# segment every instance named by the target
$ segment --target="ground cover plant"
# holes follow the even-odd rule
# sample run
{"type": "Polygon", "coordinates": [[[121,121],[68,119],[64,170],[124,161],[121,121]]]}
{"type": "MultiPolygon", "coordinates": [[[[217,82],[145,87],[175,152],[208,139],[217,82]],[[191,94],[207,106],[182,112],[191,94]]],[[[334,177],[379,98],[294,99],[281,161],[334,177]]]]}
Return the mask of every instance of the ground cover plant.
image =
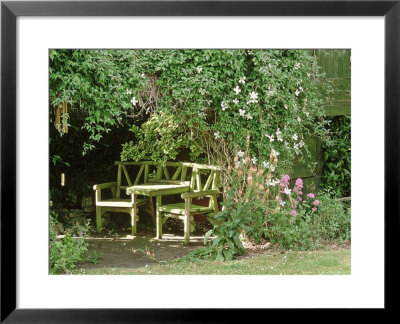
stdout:
{"type": "Polygon", "coordinates": [[[54,226],[57,226],[57,215],[54,211],[50,214],[49,231],[49,274],[62,274],[69,273],[76,267],[77,263],[85,261],[96,261],[96,255],[90,256],[87,255],[88,249],[88,244],[85,240],[85,237],[88,230],[88,225],[76,227],[74,233],[66,233],[64,237],[60,238],[57,237],[57,231],[54,226]]]}
{"type": "MultiPolygon", "coordinates": [[[[93,184],[109,181],[114,161],[188,161],[218,165],[221,169],[221,211],[214,216],[212,229],[205,235],[205,247],[190,253],[189,259],[231,260],[245,253],[244,242],[261,244],[267,241],[282,249],[300,250],[317,249],[327,242],[351,240],[350,209],[335,198],[350,196],[350,117],[326,118],[324,106],[330,102],[332,88],[323,75],[313,50],[50,50],[49,78],[50,82],[50,198],[56,208],[77,208],[83,195],[91,195],[93,184]],[[325,169],[322,186],[325,192],[305,191],[302,178],[291,178],[294,162],[303,164],[313,173],[317,165],[312,159],[308,141],[317,136],[323,141],[325,169]],[[67,186],[59,184],[60,173],[67,174],[67,186]]],[[[72,264],[80,262],[85,248],[83,242],[75,244],[66,236],[65,241],[72,264]],[[75,256],[71,251],[74,247],[80,251],[75,256]]],[[[56,269],[71,269],[71,264],[52,262],[56,269]]],[[[51,249],[60,254],[67,250],[57,242],[51,249]]]]}

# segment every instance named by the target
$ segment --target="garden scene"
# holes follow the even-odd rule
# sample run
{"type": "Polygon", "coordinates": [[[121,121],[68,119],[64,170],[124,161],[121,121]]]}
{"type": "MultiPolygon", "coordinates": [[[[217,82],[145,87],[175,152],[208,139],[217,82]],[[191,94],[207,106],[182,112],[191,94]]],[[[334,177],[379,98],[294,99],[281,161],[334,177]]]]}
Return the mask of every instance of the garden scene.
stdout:
{"type": "Polygon", "coordinates": [[[288,275],[351,274],[351,95],[350,50],[289,50],[245,50],[90,50],[57,49],[49,51],[49,274],[143,274],[152,275],[187,274],[246,275],[257,274],[288,275]]]}

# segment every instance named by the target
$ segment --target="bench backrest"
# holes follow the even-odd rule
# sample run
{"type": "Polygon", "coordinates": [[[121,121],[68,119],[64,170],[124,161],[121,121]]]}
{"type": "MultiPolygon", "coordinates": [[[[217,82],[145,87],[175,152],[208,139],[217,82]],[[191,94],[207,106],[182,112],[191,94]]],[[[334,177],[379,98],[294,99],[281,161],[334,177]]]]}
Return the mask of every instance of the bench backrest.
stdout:
{"type": "Polygon", "coordinates": [[[141,184],[145,184],[153,182],[180,183],[185,182],[189,182],[191,191],[203,191],[211,189],[217,189],[219,185],[220,168],[216,166],[202,164],[183,162],[167,162],[163,165],[159,163],[151,161],[131,162],[116,161],[115,164],[118,168],[116,194],[116,198],[120,198],[120,192],[131,186],[141,184]],[[137,169],[136,176],[131,178],[132,172],[132,167],[137,169]],[[151,177],[152,173],[156,176],[151,177]],[[125,177],[121,177],[123,173],[125,177]]]}

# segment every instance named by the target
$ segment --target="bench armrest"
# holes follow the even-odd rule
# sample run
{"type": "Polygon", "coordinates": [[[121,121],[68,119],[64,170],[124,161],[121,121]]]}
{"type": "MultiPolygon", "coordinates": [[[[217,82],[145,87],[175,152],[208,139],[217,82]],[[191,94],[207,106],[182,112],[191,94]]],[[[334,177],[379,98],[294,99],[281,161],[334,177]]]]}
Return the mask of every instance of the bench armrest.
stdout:
{"type": "Polygon", "coordinates": [[[219,190],[215,189],[213,190],[207,190],[205,191],[193,192],[184,193],[180,196],[184,199],[189,198],[201,197],[213,195],[217,195],[221,192],[219,190]]]}
{"type": "Polygon", "coordinates": [[[116,187],[116,182],[109,182],[107,183],[97,184],[93,186],[94,191],[95,190],[100,189],[104,189],[116,187]]]}

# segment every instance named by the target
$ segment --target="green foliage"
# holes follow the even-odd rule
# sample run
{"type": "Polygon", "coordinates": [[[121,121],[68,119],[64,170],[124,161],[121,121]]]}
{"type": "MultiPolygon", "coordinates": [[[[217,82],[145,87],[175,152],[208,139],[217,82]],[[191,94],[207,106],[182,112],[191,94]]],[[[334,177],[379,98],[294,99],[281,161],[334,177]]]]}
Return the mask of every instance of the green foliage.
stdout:
{"type": "Polygon", "coordinates": [[[134,134],[135,140],[122,145],[121,160],[126,161],[130,160],[137,161],[144,161],[148,160],[160,162],[165,162],[168,160],[174,160],[184,152],[190,152],[193,159],[200,154],[199,149],[189,135],[190,131],[185,123],[176,116],[167,114],[161,112],[152,116],[144,123],[139,127],[135,125],[129,130],[134,134]]]}
{"type": "MultiPolygon", "coordinates": [[[[58,223],[56,219],[57,214],[53,211],[50,216],[49,241],[49,264],[50,274],[61,274],[66,273],[74,269],[77,263],[85,260],[84,254],[88,251],[88,243],[85,242],[85,232],[81,232],[78,238],[73,237],[68,233],[61,239],[57,239],[57,234],[53,226],[58,223]]],[[[95,255],[95,259],[97,263],[97,258],[95,255]]],[[[88,223],[86,229],[88,228],[88,223]]]]}
{"type": "Polygon", "coordinates": [[[296,210],[296,217],[288,211],[293,208],[283,208],[276,213],[271,213],[268,217],[267,227],[265,233],[266,238],[273,244],[278,244],[280,248],[285,249],[299,250],[316,249],[323,243],[337,241],[347,241],[351,239],[351,222],[350,209],[345,207],[342,203],[333,198],[328,194],[324,194],[318,197],[319,205],[317,210],[312,210],[312,203],[313,199],[306,197],[303,203],[299,204],[296,210]]]}
{"type": "Polygon", "coordinates": [[[50,101],[51,107],[55,107],[66,101],[73,111],[77,111],[85,118],[77,123],[71,123],[70,119],[67,123],[76,128],[81,128],[88,135],[88,139],[83,144],[83,150],[84,154],[95,147],[93,143],[100,142],[105,133],[110,132],[112,128],[120,126],[127,122],[126,117],[133,113],[132,90],[141,88],[146,84],[146,80],[141,77],[134,50],[50,50],[49,54],[50,58],[49,76],[50,86],[50,101]]]}
{"type": "MultiPolygon", "coordinates": [[[[137,52],[146,72],[157,76],[156,85],[159,95],[155,112],[163,112],[174,116],[175,122],[197,145],[188,145],[195,150],[193,157],[198,156],[199,146],[209,161],[225,167],[227,162],[231,162],[237,151],[245,147],[247,134],[251,136],[250,153],[261,161],[267,159],[273,148],[281,154],[282,161],[279,166],[283,172],[291,168],[293,159],[297,156],[309,153],[304,141],[314,134],[325,136],[321,91],[321,87],[318,83],[321,77],[315,59],[308,50],[148,50],[137,52]]],[[[128,149],[140,154],[144,144],[134,142],[124,146],[123,157],[128,149]],[[132,149],[136,144],[138,149],[132,149]]],[[[139,134],[144,138],[151,138],[153,129],[146,127],[139,134]]],[[[165,145],[154,147],[156,157],[165,155],[165,145]]],[[[170,140],[170,135],[158,132],[158,139],[164,135],[170,140]]],[[[172,147],[179,147],[179,143],[173,143],[172,147]]],[[[176,156],[174,151],[171,156],[176,156]]]]}
{"type": "Polygon", "coordinates": [[[323,147],[324,151],[324,168],[323,173],[324,173],[322,185],[323,189],[334,193],[336,197],[347,197],[351,195],[351,116],[339,116],[337,117],[333,117],[329,125],[330,131],[332,135],[332,141],[324,143],[323,147]]]}

